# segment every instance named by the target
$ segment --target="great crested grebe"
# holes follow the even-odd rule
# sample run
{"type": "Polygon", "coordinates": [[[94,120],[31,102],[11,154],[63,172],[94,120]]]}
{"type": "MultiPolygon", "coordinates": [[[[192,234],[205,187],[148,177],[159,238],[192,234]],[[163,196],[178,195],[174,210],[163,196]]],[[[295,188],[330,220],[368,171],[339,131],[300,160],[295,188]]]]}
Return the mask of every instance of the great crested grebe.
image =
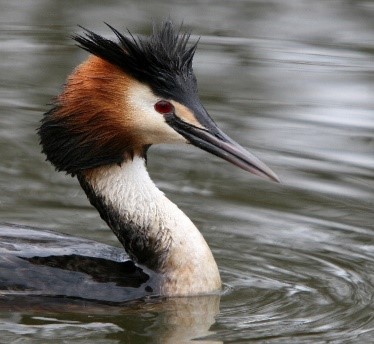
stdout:
{"type": "MultiPolygon", "coordinates": [[[[73,37],[80,47],[93,54],[70,75],[62,92],[58,97],[53,108],[45,114],[39,132],[42,150],[56,169],[77,177],[89,200],[117,237],[140,272],[148,276],[142,285],[145,292],[168,296],[191,295],[216,292],[221,289],[221,279],[215,260],[205,240],[189,218],[157,188],[150,178],[146,168],[146,154],[150,145],[164,143],[190,143],[232,163],[246,171],[278,181],[277,176],[264,164],[220,130],[202,105],[198,95],[196,78],[193,72],[192,63],[197,44],[188,45],[190,34],[180,33],[169,20],[153,28],[153,33],[148,37],[125,36],[112,27],[108,25],[117,37],[118,43],[85,29],[85,34],[73,37]]],[[[28,258],[28,262],[43,264],[43,258],[28,258]]],[[[54,266],[51,262],[45,265],[54,266]]]]}

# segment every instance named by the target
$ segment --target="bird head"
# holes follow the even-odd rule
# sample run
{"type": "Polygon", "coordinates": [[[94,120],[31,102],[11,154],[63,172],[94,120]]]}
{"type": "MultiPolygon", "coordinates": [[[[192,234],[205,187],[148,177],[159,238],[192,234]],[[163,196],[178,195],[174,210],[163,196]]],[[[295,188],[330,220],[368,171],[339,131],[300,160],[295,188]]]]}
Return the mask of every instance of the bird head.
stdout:
{"type": "Polygon", "coordinates": [[[54,107],[44,115],[39,132],[44,153],[56,168],[73,175],[88,169],[110,164],[120,164],[135,155],[143,156],[150,145],[162,143],[190,143],[204,150],[228,161],[249,172],[278,181],[277,176],[263,163],[220,130],[202,104],[199,98],[196,78],[191,65],[198,43],[189,44],[190,35],[179,30],[168,20],[159,25],[155,25],[152,34],[147,37],[135,37],[130,33],[126,36],[108,25],[117,37],[116,42],[85,29],[85,34],[74,36],[75,41],[92,55],[70,75],[61,94],[57,98],[54,107]]]}

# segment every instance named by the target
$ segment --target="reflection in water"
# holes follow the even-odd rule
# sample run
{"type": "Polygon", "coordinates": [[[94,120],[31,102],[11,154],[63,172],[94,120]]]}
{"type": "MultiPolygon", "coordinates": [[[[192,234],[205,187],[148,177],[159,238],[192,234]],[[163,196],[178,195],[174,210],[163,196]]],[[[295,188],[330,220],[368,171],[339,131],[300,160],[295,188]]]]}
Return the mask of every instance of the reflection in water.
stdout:
{"type": "Polygon", "coordinates": [[[219,312],[220,295],[212,295],[206,296],[186,298],[178,298],[165,300],[165,302],[159,305],[162,309],[159,314],[156,325],[158,329],[161,329],[160,334],[160,343],[185,343],[193,341],[195,343],[221,343],[221,341],[204,340],[203,338],[214,333],[209,331],[211,327],[215,322],[215,318],[219,312]]]}
{"type": "Polygon", "coordinates": [[[0,327],[0,331],[24,335],[23,339],[36,337],[46,340],[54,340],[63,339],[73,333],[76,339],[96,340],[117,341],[136,343],[190,343],[223,343],[219,341],[204,338],[214,336],[214,332],[210,330],[219,312],[220,295],[214,295],[183,298],[161,299],[150,299],[143,301],[136,301],[122,305],[111,305],[80,300],[42,297],[14,297],[7,295],[0,304],[0,312],[6,310],[8,315],[0,317],[3,323],[0,327]],[[17,326],[11,326],[10,323],[17,323],[17,326]]]}

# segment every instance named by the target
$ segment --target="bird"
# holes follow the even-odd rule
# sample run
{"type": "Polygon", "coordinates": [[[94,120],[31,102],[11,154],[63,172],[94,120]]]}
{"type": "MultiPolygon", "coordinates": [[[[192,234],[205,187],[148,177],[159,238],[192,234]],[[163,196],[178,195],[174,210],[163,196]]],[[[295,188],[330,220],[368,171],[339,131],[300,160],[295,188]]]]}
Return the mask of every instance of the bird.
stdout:
{"type": "Polygon", "coordinates": [[[83,33],[72,36],[78,46],[88,52],[89,56],[69,76],[61,92],[54,101],[51,109],[44,114],[38,133],[43,153],[55,169],[77,178],[88,199],[121,243],[130,261],[148,276],[137,288],[143,288],[143,292],[168,297],[206,294],[220,292],[222,284],[219,269],[208,245],[200,232],[183,211],[165,196],[152,180],[147,170],[147,155],[150,146],[160,144],[190,144],[227,161],[248,172],[279,182],[278,177],[270,168],[223,132],[210,116],[199,98],[197,81],[192,64],[199,40],[192,42],[191,32],[185,32],[169,19],[154,25],[151,35],[144,36],[122,33],[110,25],[106,24],[115,36],[115,40],[106,38],[92,31],[82,27],[83,33]]]}

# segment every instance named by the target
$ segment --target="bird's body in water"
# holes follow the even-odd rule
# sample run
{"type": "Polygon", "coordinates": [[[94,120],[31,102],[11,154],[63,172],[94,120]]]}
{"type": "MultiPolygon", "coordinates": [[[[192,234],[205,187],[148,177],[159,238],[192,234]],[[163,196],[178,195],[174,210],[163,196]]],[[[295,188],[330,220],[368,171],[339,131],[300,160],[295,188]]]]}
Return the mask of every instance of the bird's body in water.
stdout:
{"type": "MultiPolygon", "coordinates": [[[[77,177],[89,200],[120,241],[132,261],[134,269],[149,276],[135,286],[149,293],[167,296],[194,295],[219,291],[221,287],[220,275],[214,258],[205,240],[190,219],[155,186],[146,169],[147,150],[151,145],[165,143],[173,144],[190,143],[255,174],[277,180],[275,174],[261,162],[220,130],[202,105],[198,96],[196,79],[192,67],[192,61],[196,48],[196,43],[189,46],[189,35],[180,33],[169,20],[154,28],[151,37],[126,37],[110,26],[119,42],[110,41],[86,29],[85,35],[74,37],[80,46],[92,55],[70,75],[62,92],[58,97],[53,108],[45,114],[39,132],[43,152],[56,169],[77,177]]],[[[29,262],[43,265],[43,259],[28,257],[29,262]]]]}

